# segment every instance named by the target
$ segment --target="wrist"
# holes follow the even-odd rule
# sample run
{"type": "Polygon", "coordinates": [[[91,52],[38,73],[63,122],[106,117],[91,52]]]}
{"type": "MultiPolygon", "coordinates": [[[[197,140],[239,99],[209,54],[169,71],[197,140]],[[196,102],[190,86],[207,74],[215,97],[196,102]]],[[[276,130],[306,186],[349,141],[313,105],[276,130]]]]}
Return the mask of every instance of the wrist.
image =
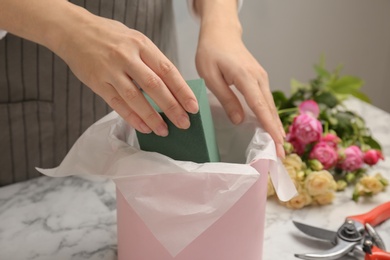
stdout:
{"type": "Polygon", "coordinates": [[[211,22],[209,23],[202,23],[201,28],[200,26],[199,39],[200,41],[205,38],[219,38],[217,37],[223,38],[238,39],[242,40],[242,28],[240,23],[215,23],[211,22]]]}
{"type": "Polygon", "coordinates": [[[70,3],[66,1],[61,8],[62,15],[56,19],[46,23],[44,32],[41,38],[42,40],[41,44],[52,50],[55,53],[62,58],[66,55],[67,49],[70,47],[69,44],[76,37],[77,31],[82,29],[85,25],[89,24],[93,15],[85,9],[76,5],[70,3]]]}
{"type": "Polygon", "coordinates": [[[238,10],[238,0],[212,0],[214,1],[206,0],[191,0],[192,4],[193,4],[192,8],[196,15],[197,15],[201,18],[207,18],[208,16],[212,17],[213,16],[217,13],[225,13],[229,15],[233,15],[237,16],[238,10]]]}
{"type": "Polygon", "coordinates": [[[200,36],[211,33],[224,34],[228,34],[236,36],[241,38],[242,34],[242,27],[238,17],[237,0],[215,0],[211,1],[207,0],[195,0],[194,5],[194,9],[200,19],[200,36]]]}
{"type": "Polygon", "coordinates": [[[26,1],[2,0],[0,3],[0,27],[13,34],[45,46],[53,50],[57,49],[61,38],[61,34],[66,30],[66,27],[75,23],[73,20],[77,9],[75,4],[62,0],[42,0],[26,1]]]}

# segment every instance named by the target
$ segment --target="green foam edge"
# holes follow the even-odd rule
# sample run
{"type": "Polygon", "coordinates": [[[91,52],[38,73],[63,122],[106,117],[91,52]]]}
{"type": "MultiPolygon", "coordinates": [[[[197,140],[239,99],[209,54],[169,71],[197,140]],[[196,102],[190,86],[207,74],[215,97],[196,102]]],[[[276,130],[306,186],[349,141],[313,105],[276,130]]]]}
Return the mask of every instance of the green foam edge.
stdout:
{"type": "Polygon", "coordinates": [[[145,92],[144,94],[146,98],[150,103],[160,114],[167,124],[169,133],[167,137],[158,136],[154,133],[144,134],[137,131],[137,136],[141,150],[161,153],[175,160],[190,161],[199,163],[212,162],[219,162],[220,160],[218,148],[216,140],[214,127],[205,84],[203,79],[188,80],[187,83],[194,93],[198,101],[199,107],[199,112],[196,114],[188,114],[190,119],[191,127],[185,130],[177,128],[166,116],[150,97],[145,92]]]}

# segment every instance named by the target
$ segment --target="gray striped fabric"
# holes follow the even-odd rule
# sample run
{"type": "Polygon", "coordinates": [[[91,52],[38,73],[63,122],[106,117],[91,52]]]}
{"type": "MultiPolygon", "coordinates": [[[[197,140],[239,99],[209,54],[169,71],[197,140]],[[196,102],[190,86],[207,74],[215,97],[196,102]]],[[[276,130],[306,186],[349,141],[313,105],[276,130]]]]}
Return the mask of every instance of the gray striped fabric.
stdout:
{"type": "MultiPolygon", "coordinates": [[[[110,109],[101,98],[97,96],[78,80],[63,61],[44,47],[9,34],[0,43],[0,186],[10,184],[39,176],[34,167],[47,168],[57,166],[83,131],[100,118],[108,113],[110,109]]],[[[95,14],[121,21],[129,27],[139,30],[148,36],[174,63],[177,59],[176,54],[176,38],[174,24],[172,0],[76,0],[72,3],[83,6],[95,14]]]]}

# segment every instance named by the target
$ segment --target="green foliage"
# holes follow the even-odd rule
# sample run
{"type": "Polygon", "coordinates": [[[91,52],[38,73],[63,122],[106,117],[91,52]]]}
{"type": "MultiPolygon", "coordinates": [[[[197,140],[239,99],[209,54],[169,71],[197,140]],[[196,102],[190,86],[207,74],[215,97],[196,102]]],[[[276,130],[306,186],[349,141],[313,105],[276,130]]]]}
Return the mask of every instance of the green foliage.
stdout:
{"type": "Polygon", "coordinates": [[[286,104],[287,99],[285,95],[282,91],[275,91],[272,93],[273,97],[276,107],[281,108],[281,107],[285,102],[286,104]]]}
{"type": "Polygon", "coordinates": [[[323,104],[330,108],[334,108],[335,107],[339,104],[339,100],[330,92],[323,92],[318,95],[313,97],[314,101],[315,101],[319,104],[323,104]]]}
{"type": "Polygon", "coordinates": [[[349,110],[343,105],[343,101],[349,97],[352,96],[370,104],[370,99],[360,90],[364,83],[364,81],[355,76],[345,75],[341,75],[341,65],[332,71],[326,70],[324,58],[321,58],[320,62],[313,66],[317,76],[306,84],[295,79],[291,79],[291,96],[287,97],[282,91],[274,91],[273,96],[282,122],[287,130],[298,110],[297,108],[302,101],[309,100],[313,100],[317,102],[320,108],[320,112],[319,119],[325,129],[335,132],[341,139],[346,147],[355,144],[368,149],[374,149],[381,150],[381,146],[371,135],[362,118],[354,112],[349,110]]]}
{"type": "MultiPolygon", "coordinates": [[[[361,100],[369,103],[370,99],[360,90],[364,83],[362,80],[354,76],[346,75],[341,75],[341,65],[332,71],[326,69],[323,57],[318,64],[313,66],[317,76],[306,84],[295,79],[291,79],[291,96],[286,96],[282,91],[277,91],[273,92],[273,97],[279,113],[280,118],[287,133],[294,119],[299,113],[299,106],[303,101],[312,100],[318,104],[319,110],[319,114],[317,118],[321,123],[323,128],[323,134],[331,133],[337,136],[341,142],[337,145],[337,157],[338,162],[328,170],[337,182],[337,190],[344,190],[346,186],[351,185],[356,186],[352,195],[353,200],[358,201],[359,197],[364,196],[369,197],[375,194],[361,182],[362,177],[366,175],[367,167],[363,167],[353,170],[347,170],[337,165],[347,159],[344,149],[353,145],[358,146],[363,152],[373,149],[381,151],[381,146],[373,137],[363,118],[353,111],[349,110],[343,103],[346,99],[352,96],[361,100]]],[[[303,163],[307,166],[305,174],[313,170],[318,170],[324,167],[323,162],[310,158],[310,154],[316,142],[313,142],[300,147],[299,155],[303,163]]],[[[285,142],[284,147],[287,154],[298,153],[292,139],[285,142]]],[[[381,182],[384,187],[389,184],[388,180],[382,177],[375,177],[381,182]]]]}
{"type": "Polygon", "coordinates": [[[380,150],[381,150],[381,147],[379,143],[371,136],[368,135],[363,137],[363,142],[367,145],[373,149],[380,150]]]}

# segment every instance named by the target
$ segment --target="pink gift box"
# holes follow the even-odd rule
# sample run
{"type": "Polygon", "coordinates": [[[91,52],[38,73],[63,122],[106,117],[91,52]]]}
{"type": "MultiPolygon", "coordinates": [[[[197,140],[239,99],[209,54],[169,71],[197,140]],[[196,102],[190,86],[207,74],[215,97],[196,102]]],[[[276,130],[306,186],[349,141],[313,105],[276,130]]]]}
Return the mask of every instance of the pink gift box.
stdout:
{"type": "Polygon", "coordinates": [[[119,115],[113,112],[92,125],[76,142],[59,167],[51,169],[37,169],[44,174],[57,177],[73,175],[98,176],[112,179],[116,184],[117,192],[118,244],[118,260],[261,260],[263,239],[267,181],[269,173],[279,199],[285,201],[296,195],[296,189],[283,166],[276,156],[275,145],[270,136],[258,126],[256,117],[245,108],[248,114],[246,121],[240,125],[232,127],[226,114],[216,98],[211,95],[209,100],[215,123],[219,149],[222,161],[231,163],[212,163],[198,164],[190,162],[176,161],[157,153],[146,152],[139,150],[135,132],[119,115]]]}
{"type": "MultiPolygon", "coordinates": [[[[156,237],[148,226],[126,199],[117,187],[118,253],[118,259],[121,260],[236,260],[261,260],[263,240],[265,209],[267,189],[267,172],[262,172],[259,177],[239,199],[229,209],[198,236],[181,250],[173,255],[167,249],[156,237]]],[[[195,196],[201,196],[202,190],[195,191],[202,183],[198,183],[198,187],[194,187],[195,192],[195,196]]],[[[170,177],[164,176],[167,182],[172,178],[176,179],[181,177],[178,175],[170,177]]],[[[177,190],[173,189],[171,196],[177,195],[177,190]]],[[[164,219],[160,224],[164,225],[164,219]]],[[[178,242],[181,242],[178,236],[178,242]]],[[[182,191],[186,192],[187,188],[182,191]]]]}

